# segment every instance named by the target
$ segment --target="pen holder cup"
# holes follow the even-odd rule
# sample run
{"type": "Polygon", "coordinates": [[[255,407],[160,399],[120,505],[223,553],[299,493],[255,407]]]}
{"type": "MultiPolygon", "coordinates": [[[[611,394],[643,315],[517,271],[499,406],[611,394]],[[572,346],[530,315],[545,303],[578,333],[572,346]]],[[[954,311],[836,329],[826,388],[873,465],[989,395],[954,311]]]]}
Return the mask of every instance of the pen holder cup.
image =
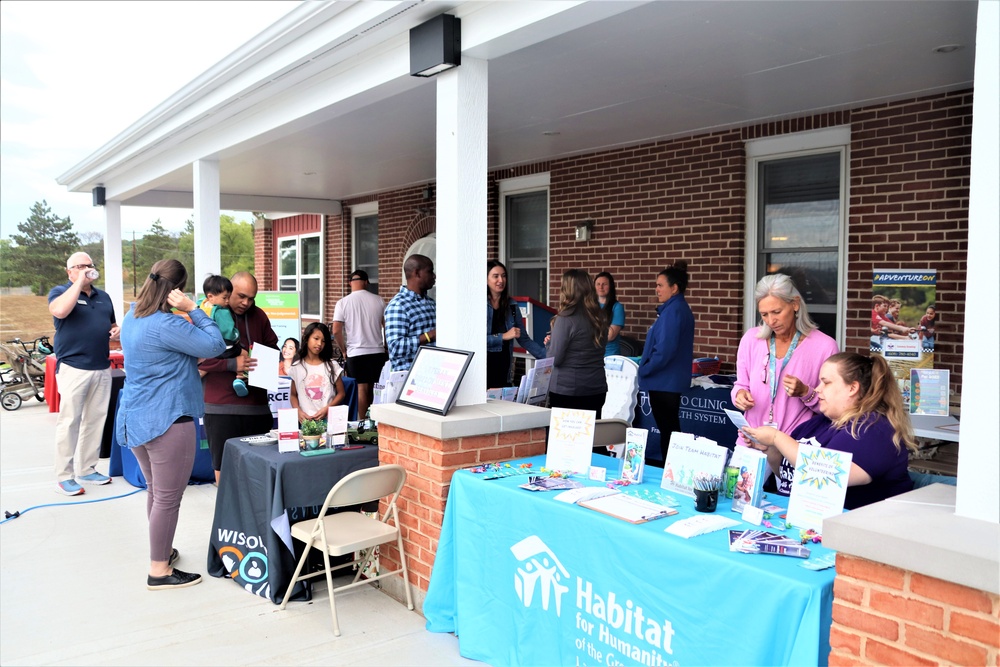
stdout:
{"type": "Polygon", "coordinates": [[[703,490],[695,489],[695,509],[699,512],[704,512],[708,513],[715,512],[718,504],[719,489],[709,490],[703,490]]]}

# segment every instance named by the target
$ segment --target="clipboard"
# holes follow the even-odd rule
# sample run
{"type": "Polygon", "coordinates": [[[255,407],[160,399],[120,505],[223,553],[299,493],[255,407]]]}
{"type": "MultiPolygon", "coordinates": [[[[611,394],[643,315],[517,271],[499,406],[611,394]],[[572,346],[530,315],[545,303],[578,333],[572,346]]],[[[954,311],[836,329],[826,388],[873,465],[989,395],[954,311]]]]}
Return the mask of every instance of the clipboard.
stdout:
{"type": "Polygon", "coordinates": [[[622,493],[615,493],[587,500],[579,501],[578,505],[627,521],[633,524],[639,524],[679,513],[676,509],[667,507],[622,493]]]}

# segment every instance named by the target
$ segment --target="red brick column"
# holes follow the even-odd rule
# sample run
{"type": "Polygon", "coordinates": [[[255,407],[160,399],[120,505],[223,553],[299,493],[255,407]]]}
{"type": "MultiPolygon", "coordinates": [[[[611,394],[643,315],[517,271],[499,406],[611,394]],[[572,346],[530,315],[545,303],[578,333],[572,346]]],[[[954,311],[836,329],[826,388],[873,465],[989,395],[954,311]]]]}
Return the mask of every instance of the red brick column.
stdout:
{"type": "MultiPolygon", "coordinates": [[[[545,431],[541,428],[442,440],[380,423],[379,428],[380,464],[401,464],[408,472],[407,481],[398,504],[405,548],[408,556],[409,580],[415,588],[415,598],[422,607],[423,592],[427,591],[440,535],[451,478],[455,470],[480,464],[511,460],[543,454],[545,450],[545,431]]],[[[387,571],[398,568],[398,551],[394,546],[384,545],[380,550],[381,567],[387,571]]]]}
{"type": "Polygon", "coordinates": [[[852,665],[1000,665],[1000,596],[856,557],[838,554],[834,587],[833,623],[830,635],[831,652],[829,658],[830,667],[852,665]]]}

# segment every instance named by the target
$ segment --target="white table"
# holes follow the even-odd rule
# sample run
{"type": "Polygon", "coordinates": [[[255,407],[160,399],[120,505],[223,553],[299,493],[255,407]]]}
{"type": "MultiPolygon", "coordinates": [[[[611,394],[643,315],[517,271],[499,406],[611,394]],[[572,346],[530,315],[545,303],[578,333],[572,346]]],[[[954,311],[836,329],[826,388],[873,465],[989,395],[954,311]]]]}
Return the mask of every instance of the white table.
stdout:
{"type": "Polygon", "coordinates": [[[955,442],[959,442],[959,432],[958,428],[959,422],[956,418],[949,416],[915,415],[909,415],[915,436],[926,438],[955,442]],[[951,428],[940,428],[945,425],[951,428]]]}

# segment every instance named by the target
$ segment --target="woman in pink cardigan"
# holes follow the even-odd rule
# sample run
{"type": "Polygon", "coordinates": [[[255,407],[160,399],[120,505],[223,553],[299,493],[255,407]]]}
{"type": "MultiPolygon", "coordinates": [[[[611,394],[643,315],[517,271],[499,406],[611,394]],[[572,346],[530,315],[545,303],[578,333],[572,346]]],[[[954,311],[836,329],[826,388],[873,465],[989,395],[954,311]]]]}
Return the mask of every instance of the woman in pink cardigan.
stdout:
{"type": "MultiPolygon", "coordinates": [[[[831,356],[839,352],[836,341],[820,331],[808,314],[805,303],[790,277],[782,273],[764,276],[757,284],[753,294],[763,324],[744,333],[739,346],[737,361],[737,379],[732,391],[732,401],[742,411],[751,427],[770,425],[785,433],[820,412],[815,390],[821,366],[831,356]]],[[[742,434],[735,444],[745,445],[742,434]]]]}

